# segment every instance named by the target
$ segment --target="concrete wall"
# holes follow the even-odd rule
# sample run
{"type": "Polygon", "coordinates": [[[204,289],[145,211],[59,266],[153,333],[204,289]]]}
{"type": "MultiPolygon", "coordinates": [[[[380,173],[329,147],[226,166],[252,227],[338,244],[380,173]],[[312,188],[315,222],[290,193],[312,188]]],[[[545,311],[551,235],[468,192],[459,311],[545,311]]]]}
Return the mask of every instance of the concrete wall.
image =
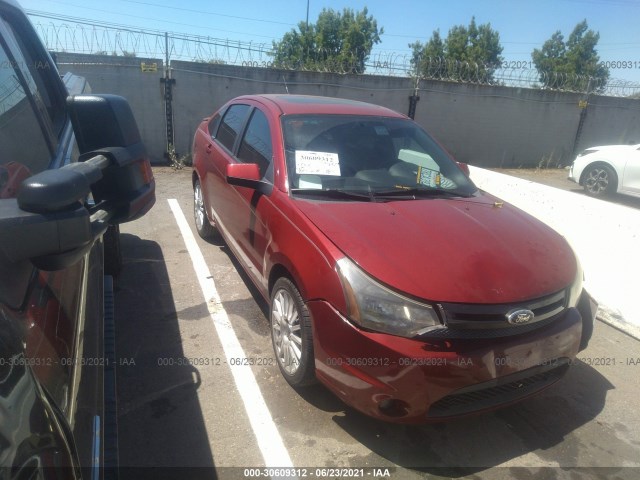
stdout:
{"type": "Polygon", "coordinates": [[[160,79],[164,76],[162,59],[135,58],[103,55],[92,55],[61,53],[56,53],[56,63],[61,74],[69,72],[85,77],[89,83],[92,93],[109,93],[123,96],[128,99],[136,119],[141,135],[153,163],[163,163],[166,141],[166,133],[164,117],[163,89],[160,79]],[[141,63],[151,64],[157,63],[157,72],[142,72],[141,63]]]}
{"type": "Polygon", "coordinates": [[[640,144],[640,99],[636,99],[609,97],[592,97],[587,107],[585,120],[577,146],[578,151],[594,146],[612,144],[640,144]]]}
{"type": "MultiPolygon", "coordinates": [[[[585,95],[532,89],[476,85],[434,81],[421,81],[419,85],[420,100],[417,105],[416,119],[460,161],[483,167],[529,167],[567,165],[573,160],[575,139],[579,129],[577,151],[595,145],[640,142],[640,100],[595,96],[590,97],[584,121],[580,128],[581,101],[585,95]]],[[[194,131],[202,119],[236,96],[253,93],[286,93],[334,96],[375,103],[406,114],[409,108],[409,98],[414,92],[415,82],[410,78],[301,72],[189,62],[172,61],[174,126],[176,151],[180,154],[190,154],[194,131]]],[[[153,161],[157,163],[165,163],[166,132],[162,83],[163,66],[162,60],[105,56],[60,54],[57,61],[61,72],[70,71],[86,77],[95,93],[116,93],[129,99],[153,161]],[[142,72],[140,62],[158,63],[157,73],[142,72]]]]}
{"type": "Polygon", "coordinates": [[[420,99],[415,119],[437,138],[458,160],[478,166],[491,167],[535,167],[570,163],[574,139],[579,123],[580,110],[578,104],[581,95],[528,89],[429,81],[421,83],[420,99]]]}

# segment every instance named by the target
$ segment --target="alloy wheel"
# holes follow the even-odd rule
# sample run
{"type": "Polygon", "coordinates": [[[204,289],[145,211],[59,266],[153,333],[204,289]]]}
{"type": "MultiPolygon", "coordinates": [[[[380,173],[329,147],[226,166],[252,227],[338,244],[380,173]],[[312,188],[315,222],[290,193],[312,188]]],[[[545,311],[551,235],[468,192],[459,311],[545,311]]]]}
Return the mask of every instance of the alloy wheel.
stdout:
{"type": "Polygon", "coordinates": [[[205,216],[204,205],[201,187],[199,182],[197,182],[194,188],[194,215],[197,229],[202,230],[205,220],[205,216]]]}
{"type": "Polygon", "coordinates": [[[272,320],[272,333],[275,350],[278,361],[284,371],[289,375],[295,375],[300,366],[302,354],[302,340],[300,319],[301,319],[300,313],[293,298],[288,291],[284,289],[280,289],[276,293],[273,300],[271,312],[272,320]]]}
{"type": "Polygon", "coordinates": [[[609,186],[609,182],[610,180],[608,172],[604,169],[599,167],[597,167],[590,170],[585,180],[585,186],[588,191],[594,195],[598,195],[606,192],[609,186]]]}

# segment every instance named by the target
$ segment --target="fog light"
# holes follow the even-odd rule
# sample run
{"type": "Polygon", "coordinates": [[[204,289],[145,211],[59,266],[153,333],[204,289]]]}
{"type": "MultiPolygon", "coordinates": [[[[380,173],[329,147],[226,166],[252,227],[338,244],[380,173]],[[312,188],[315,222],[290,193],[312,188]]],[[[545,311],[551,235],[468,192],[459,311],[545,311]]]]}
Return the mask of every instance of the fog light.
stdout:
{"type": "Polygon", "coordinates": [[[386,398],[379,402],[378,407],[381,413],[387,416],[392,417],[402,417],[408,415],[408,405],[404,401],[396,399],[390,398],[386,398]]]}

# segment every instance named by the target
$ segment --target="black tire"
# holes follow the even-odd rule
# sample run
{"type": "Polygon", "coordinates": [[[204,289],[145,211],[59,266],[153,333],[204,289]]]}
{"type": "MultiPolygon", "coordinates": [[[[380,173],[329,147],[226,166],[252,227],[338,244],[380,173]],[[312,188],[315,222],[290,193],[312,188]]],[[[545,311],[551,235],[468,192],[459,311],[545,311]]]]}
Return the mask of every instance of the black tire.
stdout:
{"type": "Polygon", "coordinates": [[[120,234],[119,225],[112,225],[114,226],[109,226],[103,237],[104,247],[104,271],[105,275],[110,275],[116,278],[122,269],[122,256],[120,242],[120,234]]]}
{"type": "Polygon", "coordinates": [[[201,238],[206,239],[210,238],[215,234],[216,230],[210,223],[207,216],[205,208],[201,185],[198,178],[196,179],[194,185],[194,217],[196,230],[201,238]]]}
{"type": "Polygon", "coordinates": [[[272,290],[270,305],[270,326],[272,343],[279,368],[286,381],[293,387],[303,387],[316,383],[311,319],[310,314],[298,290],[292,281],[284,277],[277,280],[272,290]]]}
{"type": "Polygon", "coordinates": [[[617,184],[618,180],[615,171],[608,165],[601,163],[595,163],[587,167],[583,175],[583,184],[586,194],[595,197],[600,197],[613,194],[617,191],[617,184]]]}

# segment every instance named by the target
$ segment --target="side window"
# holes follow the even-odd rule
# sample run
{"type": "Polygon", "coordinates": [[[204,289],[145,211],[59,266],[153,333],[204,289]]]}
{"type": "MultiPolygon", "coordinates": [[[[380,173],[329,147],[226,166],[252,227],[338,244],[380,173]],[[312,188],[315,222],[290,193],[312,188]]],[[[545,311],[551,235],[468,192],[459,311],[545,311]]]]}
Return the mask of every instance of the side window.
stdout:
{"type": "Polygon", "coordinates": [[[56,101],[56,95],[47,79],[49,75],[58,75],[52,62],[48,56],[43,58],[38,54],[34,55],[29,47],[10,23],[3,19],[3,25],[8,33],[4,37],[10,51],[14,55],[15,67],[19,69],[25,78],[34,104],[40,113],[44,122],[44,126],[53,137],[57,138],[64,124],[66,117],[65,106],[56,101]]]}
{"type": "Polygon", "coordinates": [[[216,135],[218,127],[220,122],[220,118],[221,118],[219,114],[216,114],[210,121],[208,127],[211,138],[216,138],[216,135]]]}
{"type": "Polygon", "coordinates": [[[231,152],[236,139],[239,134],[249,110],[249,105],[241,105],[233,105],[228,109],[223,118],[217,133],[217,140],[231,152]]]}
{"type": "Polygon", "coordinates": [[[42,112],[47,112],[39,95],[36,80],[31,76],[30,69],[26,67],[27,61],[17,48],[17,41],[3,18],[0,22],[0,32],[4,40],[0,45],[0,198],[14,197],[22,180],[47,168],[52,156],[52,150],[55,146],[55,140],[51,135],[52,126],[48,113],[43,119],[42,112]]]}
{"type": "Polygon", "coordinates": [[[254,163],[258,164],[262,177],[266,177],[267,180],[272,181],[272,169],[268,168],[272,165],[272,144],[268,120],[262,111],[255,109],[250,120],[238,152],[238,159],[245,163],[254,163]]]}

